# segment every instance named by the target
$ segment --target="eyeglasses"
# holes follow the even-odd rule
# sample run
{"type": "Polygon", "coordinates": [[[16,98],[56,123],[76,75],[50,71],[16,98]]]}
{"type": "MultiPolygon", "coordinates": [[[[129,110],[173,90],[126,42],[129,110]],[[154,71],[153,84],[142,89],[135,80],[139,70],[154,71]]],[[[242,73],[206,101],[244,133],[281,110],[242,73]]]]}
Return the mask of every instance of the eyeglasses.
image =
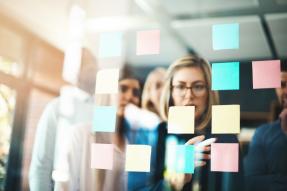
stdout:
{"type": "Polygon", "coordinates": [[[195,84],[190,87],[188,87],[185,85],[180,84],[178,85],[172,85],[172,89],[174,94],[178,96],[183,97],[186,95],[188,89],[190,89],[195,97],[199,97],[203,96],[206,92],[207,88],[206,85],[202,84],[195,84]]]}
{"type": "Polygon", "coordinates": [[[121,93],[126,93],[130,88],[132,91],[133,96],[138,97],[140,97],[140,89],[136,88],[132,88],[126,85],[119,85],[119,89],[121,93]]]}

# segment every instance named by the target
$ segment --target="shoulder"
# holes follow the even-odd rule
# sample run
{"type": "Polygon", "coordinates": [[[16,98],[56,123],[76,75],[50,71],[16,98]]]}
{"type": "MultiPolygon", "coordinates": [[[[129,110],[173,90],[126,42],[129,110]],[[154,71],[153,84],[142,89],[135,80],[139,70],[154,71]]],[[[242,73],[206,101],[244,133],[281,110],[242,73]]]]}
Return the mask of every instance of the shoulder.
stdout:
{"type": "Polygon", "coordinates": [[[280,123],[278,119],[277,121],[276,121],[272,123],[267,123],[260,126],[256,129],[254,136],[261,136],[261,137],[278,130],[279,128],[280,130],[280,123]]]}

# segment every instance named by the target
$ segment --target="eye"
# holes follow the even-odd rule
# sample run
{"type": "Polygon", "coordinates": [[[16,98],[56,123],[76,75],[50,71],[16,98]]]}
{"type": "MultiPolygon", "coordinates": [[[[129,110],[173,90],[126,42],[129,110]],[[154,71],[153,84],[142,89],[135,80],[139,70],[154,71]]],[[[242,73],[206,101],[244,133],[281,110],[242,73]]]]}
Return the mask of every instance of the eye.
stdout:
{"type": "Polygon", "coordinates": [[[179,84],[179,85],[174,86],[179,90],[183,90],[186,89],[186,86],[184,85],[179,84]]]}
{"type": "Polygon", "coordinates": [[[193,86],[194,90],[198,90],[199,91],[205,89],[205,85],[203,84],[196,84],[195,86],[194,84],[194,88],[193,86]]]}

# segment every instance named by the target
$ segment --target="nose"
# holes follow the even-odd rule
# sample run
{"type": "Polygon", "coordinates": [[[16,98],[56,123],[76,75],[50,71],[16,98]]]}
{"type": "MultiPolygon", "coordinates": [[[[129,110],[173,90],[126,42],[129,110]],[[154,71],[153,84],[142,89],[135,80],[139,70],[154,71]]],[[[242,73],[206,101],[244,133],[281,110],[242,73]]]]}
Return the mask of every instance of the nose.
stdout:
{"type": "Polygon", "coordinates": [[[132,89],[129,89],[129,90],[125,92],[125,96],[124,96],[126,101],[129,103],[131,103],[133,99],[133,94],[132,89]]]}
{"type": "Polygon", "coordinates": [[[195,97],[191,88],[187,88],[185,94],[185,98],[189,99],[193,99],[195,97]]]}

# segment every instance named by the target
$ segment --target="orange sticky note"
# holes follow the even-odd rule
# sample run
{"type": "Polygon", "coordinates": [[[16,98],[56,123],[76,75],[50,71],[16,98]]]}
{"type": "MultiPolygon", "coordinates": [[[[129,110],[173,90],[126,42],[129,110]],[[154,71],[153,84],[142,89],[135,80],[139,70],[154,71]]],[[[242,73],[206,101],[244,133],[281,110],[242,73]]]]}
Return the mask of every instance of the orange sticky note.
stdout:
{"type": "Polygon", "coordinates": [[[273,88],[277,88],[281,87],[280,68],[280,60],[270,60],[268,61],[253,61],[252,63],[253,83],[253,87],[254,89],[273,88]]]}
{"type": "Polygon", "coordinates": [[[169,108],[168,119],[168,133],[181,134],[193,134],[194,132],[194,119],[195,107],[193,106],[174,106],[169,108]]]}
{"type": "Polygon", "coordinates": [[[100,144],[92,143],[91,148],[91,168],[96,169],[107,169],[112,170],[113,166],[113,158],[114,146],[111,144],[100,144]]]}
{"type": "Polygon", "coordinates": [[[125,170],[127,171],[138,172],[150,172],[150,168],[151,152],[151,146],[147,145],[127,145],[126,152],[125,170]]]}
{"type": "Polygon", "coordinates": [[[158,30],[146,30],[148,31],[143,31],[137,32],[137,39],[136,54],[139,55],[144,55],[159,54],[160,52],[160,31],[158,30]]]}
{"type": "Polygon", "coordinates": [[[96,94],[113,94],[118,93],[118,87],[119,73],[119,69],[115,68],[116,69],[103,69],[98,72],[96,78],[96,91],[95,89],[96,94]]]}
{"type": "Polygon", "coordinates": [[[239,144],[237,143],[215,143],[211,144],[211,171],[228,172],[238,172],[239,166],[239,144]]]}
{"type": "Polygon", "coordinates": [[[212,133],[215,134],[236,134],[240,133],[240,105],[213,105],[212,108],[212,133]]]}

